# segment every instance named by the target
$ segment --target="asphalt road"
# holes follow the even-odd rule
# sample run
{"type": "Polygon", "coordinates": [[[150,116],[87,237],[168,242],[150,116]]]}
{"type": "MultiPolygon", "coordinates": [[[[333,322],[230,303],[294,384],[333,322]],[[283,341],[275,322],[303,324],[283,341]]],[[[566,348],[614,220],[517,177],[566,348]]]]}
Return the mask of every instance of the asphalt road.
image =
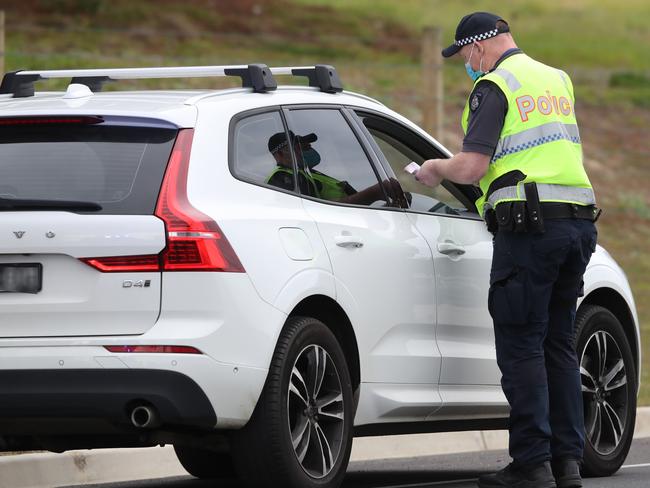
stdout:
{"type": "MultiPolygon", "coordinates": [[[[427,456],[407,458],[395,460],[378,460],[351,463],[342,488],[442,488],[446,487],[461,488],[476,487],[475,480],[479,475],[491,472],[504,466],[510,461],[505,450],[438,456],[427,456]]],[[[650,438],[634,440],[629,456],[622,469],[612,477],[585,479],[584,486],[588,488],[646,488],[650,486],[650,438]]],[[[240,486],[233,480],[225,480],[217,483],[213,481],[201,481],[188,476],[105,484],[83,485],[75,485],[76,488],[236,488],[240,486]]],[[[60,486],[56,488],[73,488],[60,486]]]]}

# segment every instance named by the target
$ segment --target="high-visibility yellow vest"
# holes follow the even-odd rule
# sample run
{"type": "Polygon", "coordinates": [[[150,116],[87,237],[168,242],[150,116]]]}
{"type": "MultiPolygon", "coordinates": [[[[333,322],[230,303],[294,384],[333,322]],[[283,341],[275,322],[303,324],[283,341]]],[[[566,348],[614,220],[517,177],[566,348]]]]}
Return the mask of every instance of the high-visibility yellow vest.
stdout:
{"type": "Polygon", "coordinates": [[[336,201],[347,196],[347,194],[342,186],[342,182],[336,179],[319,172],[311,171],[311,176],[319,188],[320,197],[330,201],[336,201]],[[320,186],[317,184],[320,183],[320,186]]]}
{"type": "MultiPolygon", "coordinates": [[[[319,172],[312,172],[308,173],[304,171],[300,170],[299,174],[303,175],[312,189],[313,196],[330,201],[337,201],[349,195],[344,190],[342,182],[336,179],[319,172]]],[[[288,174],[293,175],[293,169],[279,166],[267,177],[267,184],[271,180],[273,176],[279,172],[283,172],[288,174]]]]}
{"type": "MultiPolygon", "coordinates": [[[[476,81],[490,80],[499,87],[507,99],[508,107],[500,137],[486,174],[479,182],[483,195],[476,202],[477,209],[482,215],[487,208],[493,208],[501,202],[526,200],[523,185],[528,182],[537,182],[540,200],[588,205],[594,204],[595,200],[592,187],[583,166],[581,142],[574,110],[573,86],[567,74],[562,71],[545,65],[522,53],[510,55],[494,69],[476,81]],[[488,195],[489,186],[498,178],[517,169],[527,177],[516,185],[501,188],[488,195]]],[[[468,98],[462,118],[463,131],[467,132],[471,100],[468,98]]]]}
{"type": "MultiPolygon", "coordinates": [[[[320,191],[319,193],[318,187],[313,180],[312,176],[301,170],[300,169],[299,174],[303,175],[311,189],[312,195],[316,197],[321,198],[320,191]]],[[[269,176],[266,181],[268,184],[275,174],[282,172],[286,173],[293,176],[293,170],[282,166],[278,166],[269,176]]]]}

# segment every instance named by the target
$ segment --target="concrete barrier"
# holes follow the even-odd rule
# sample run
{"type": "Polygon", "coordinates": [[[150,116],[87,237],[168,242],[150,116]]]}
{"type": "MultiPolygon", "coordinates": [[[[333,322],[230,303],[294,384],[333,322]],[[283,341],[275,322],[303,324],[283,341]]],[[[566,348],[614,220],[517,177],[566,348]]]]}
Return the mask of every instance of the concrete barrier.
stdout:
{"type": "Polygon", "coordinates": [[[72,451],[60,454],[50,453],[35,453],[0,456],[0,488],[50,488],[92,483],[115,482],[186,475],[187,474],[178,461],[172,447],[138,449],[109,449],[72,451]]]}
{"type": "MultiPolygon", "coordinates": [[[[181,476],[187,476],[186,472],[177,460],[172,446],[139,449],[109,449],[72,451],[61,454],[47,453],[33,453],[0,456],[0,488],[49,488],[94,483],[102,483],[181,476]]],[[[371,437],[354,439],[351,461],[398,458],[500,449],[507,449],[507,431],[474,431],[464,432],[371,437]]],[[[650,407],[638,408],[635,438],[650,437],[650,407]]]]}

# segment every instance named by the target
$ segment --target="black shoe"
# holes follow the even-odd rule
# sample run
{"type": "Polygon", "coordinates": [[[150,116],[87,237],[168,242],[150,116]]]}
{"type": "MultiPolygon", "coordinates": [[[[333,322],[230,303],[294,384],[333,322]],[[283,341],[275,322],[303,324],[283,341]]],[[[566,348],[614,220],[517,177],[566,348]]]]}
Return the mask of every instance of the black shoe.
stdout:
{"type": "Polygon", "coordinates": [[[533,467],[524,467],[518,468],[511,463],[505,468],[493,474],[481,476],[478,480],[478,486],[481,488],[499,488],[503,487],[516,488],[557,488],[549,461],[544,463],[533,467]]]}
{"type": "Polygon", "coordinates": [[[574,459],[563,459],[555,461],[555,459],[552,464],[552,469],[558,488],[580,488],[583,486],[580,472],[580,462],[574,459]]]}

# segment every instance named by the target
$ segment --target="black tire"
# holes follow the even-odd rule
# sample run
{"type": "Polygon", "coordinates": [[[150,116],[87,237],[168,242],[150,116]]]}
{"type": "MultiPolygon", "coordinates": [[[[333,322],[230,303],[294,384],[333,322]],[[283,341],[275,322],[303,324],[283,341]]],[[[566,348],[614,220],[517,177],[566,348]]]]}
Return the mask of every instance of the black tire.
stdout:
{"type": "Polygon", "coordinates": [[[576,349],[581,368],[585,422],[585,446],[582,471],[585,476],[599,477],[612,475],[620,468],[628,454],[632,441],[636,416],[637,384],[636,368],[628,339],[620,322],[610,311],[600,306],[586,305],[579,310],[576,319],[577,338],[576,349]]]}
{"type": "Polygon", "coordinates": [[[351,380],[343,351],[332,332],[320,321],[307,317],[289,317],[276,346],[265,385],[251,419],[243,429],[232,433],[231,450],[238,475],[245,486],[254,487],[313,488],[336,488],[341,484],[347,468],[352,444],[353,400],[351,380]],[[296,448],[291,438],[296,439],[296,448]]]}
{"type": "Polygon", "coordinates": [[[181,445],[174,445],[174,450],[179,461],[186,471],[193,476],[202,479],[231,478],[235,476],[235,471],[230,453],[224,452],[218,452],[210,450],[181,445]]]}

